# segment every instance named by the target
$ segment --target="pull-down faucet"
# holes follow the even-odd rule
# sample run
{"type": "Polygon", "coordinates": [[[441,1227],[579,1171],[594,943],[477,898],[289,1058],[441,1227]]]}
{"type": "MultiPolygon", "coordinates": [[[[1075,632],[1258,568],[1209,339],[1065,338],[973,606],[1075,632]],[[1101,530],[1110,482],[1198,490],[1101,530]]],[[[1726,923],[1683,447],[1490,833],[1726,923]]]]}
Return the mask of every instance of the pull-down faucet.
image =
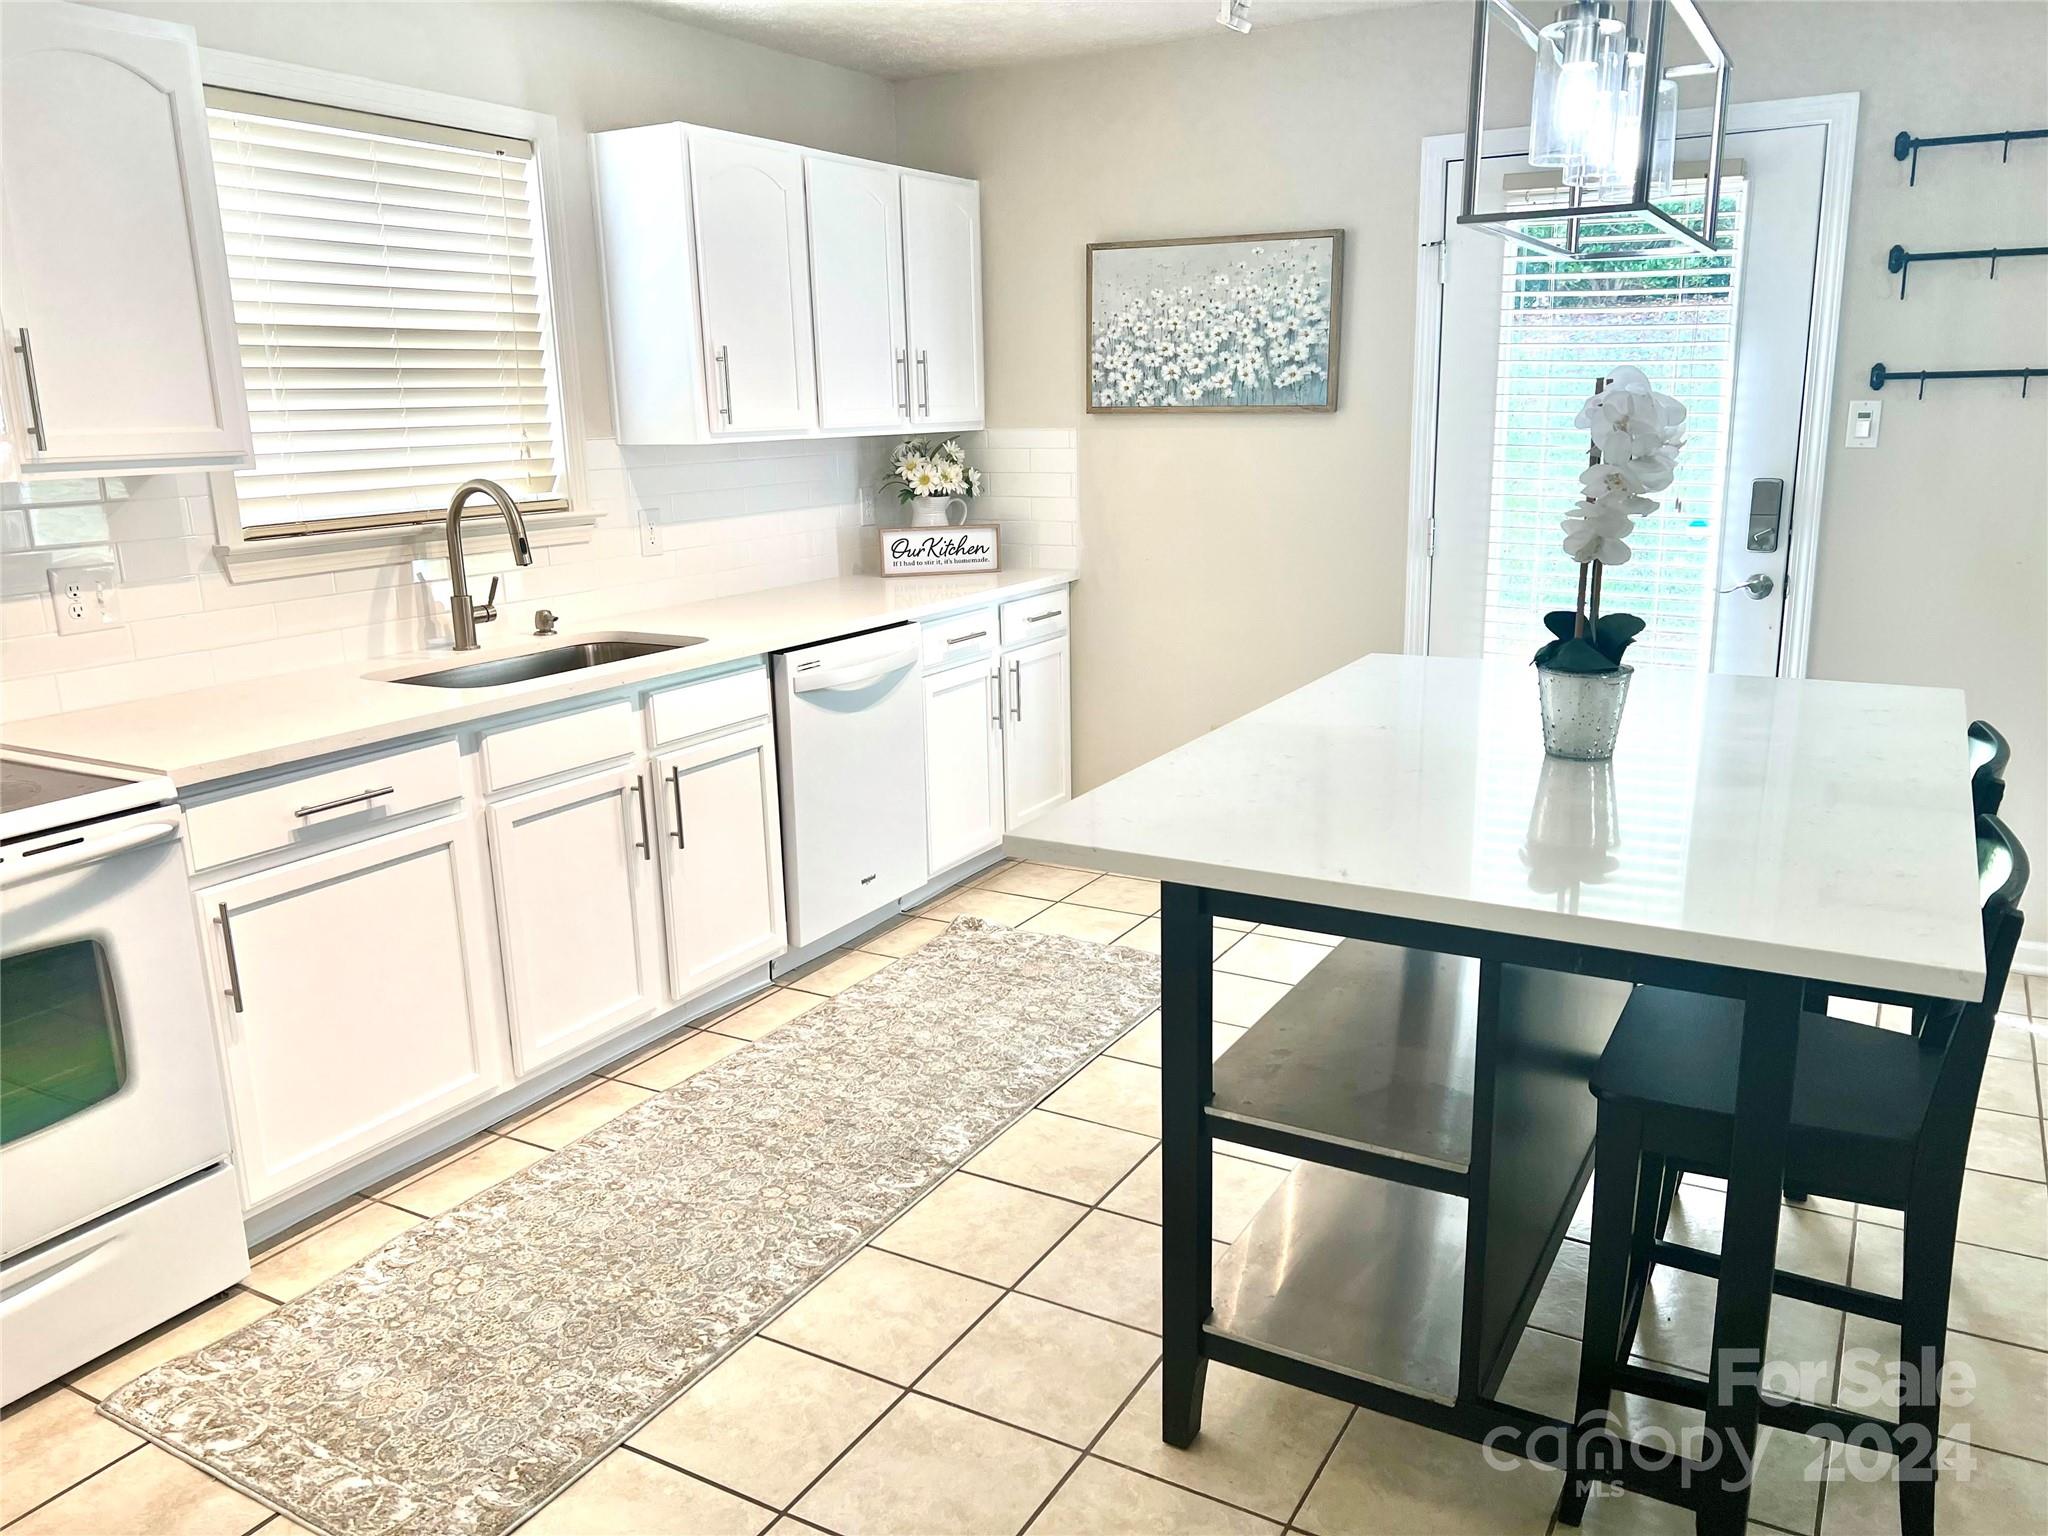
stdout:
{"type": "Polygon", "coordinates": [[[515,561],[520,566],[531,566],[532,555],[523,517],[509,494],[498,483],[482,478],[469,480],[454,492],[447,515],[446,534],[452,584],[450,604],[454,639],[453,650],[465,651],[478,649],[476,625],[497,619],[494,599],[500,579],[494,575],[485,601],[475,605],[470,598],[461,537],[461,523],[464,505],[475,495],[489,496],[505,519],[515,561]]]}

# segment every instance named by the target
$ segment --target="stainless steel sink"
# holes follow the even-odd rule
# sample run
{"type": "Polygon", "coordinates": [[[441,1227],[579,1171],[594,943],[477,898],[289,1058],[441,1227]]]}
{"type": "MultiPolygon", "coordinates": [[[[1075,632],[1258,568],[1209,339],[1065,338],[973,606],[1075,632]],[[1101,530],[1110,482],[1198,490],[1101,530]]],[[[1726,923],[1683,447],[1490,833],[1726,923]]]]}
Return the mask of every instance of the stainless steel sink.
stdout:
{"type": "Polygon", "coordinates": [[[570,643],[542,650],[438,669],[387,679],[395,682],[442,688],[469,688],[492,687],[601,666],[704,643],[703,637],[686,636],[667,640],[611,639],[570,643]]]}

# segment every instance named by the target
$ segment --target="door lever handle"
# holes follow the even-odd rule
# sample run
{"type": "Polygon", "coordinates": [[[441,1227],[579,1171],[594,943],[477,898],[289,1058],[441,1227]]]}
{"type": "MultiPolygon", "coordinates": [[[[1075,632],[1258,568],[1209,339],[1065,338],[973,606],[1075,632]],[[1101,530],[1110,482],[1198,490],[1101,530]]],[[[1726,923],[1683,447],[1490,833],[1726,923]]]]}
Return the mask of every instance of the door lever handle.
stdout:
{"type": "Polygon", "coordinates": [[[1775,583],[1772,577],[1764,573],[1757,573],[1741,582],[1729,587],[1717,589],[1719,593],[1725,595],[1739,590],[1747,592],[1753,600],[1761,600],[1769,596],[1775,589],[1775,583]]]}

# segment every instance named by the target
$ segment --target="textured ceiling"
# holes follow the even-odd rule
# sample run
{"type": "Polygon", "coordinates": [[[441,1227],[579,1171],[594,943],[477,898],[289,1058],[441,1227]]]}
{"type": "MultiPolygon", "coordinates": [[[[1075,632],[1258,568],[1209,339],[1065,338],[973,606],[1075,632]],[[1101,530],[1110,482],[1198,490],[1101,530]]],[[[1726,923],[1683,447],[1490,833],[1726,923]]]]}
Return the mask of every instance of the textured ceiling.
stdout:
{"type": "MultiPolygon", "coordinates": [[[[1217,0],[640,0],[647,8],[697,26],[782,51],[894,80],[1078,54],[1193,35],[1219,34],[1217,0]]],[[[1254,29],[1347,14],[1386,0],[1248,0],[1254,29]]]]}

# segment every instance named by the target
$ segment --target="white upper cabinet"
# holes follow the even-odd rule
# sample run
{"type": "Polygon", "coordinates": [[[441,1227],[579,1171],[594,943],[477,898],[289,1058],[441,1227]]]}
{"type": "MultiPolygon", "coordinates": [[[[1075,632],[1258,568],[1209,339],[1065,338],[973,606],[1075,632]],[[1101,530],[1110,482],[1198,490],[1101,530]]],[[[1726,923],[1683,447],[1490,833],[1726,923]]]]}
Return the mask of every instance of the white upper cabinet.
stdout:
{"type": "Polygon", "coordinates": [[[617,437],[625,445],[691,444],[731,437],[786,438],[979,428],[983,417],[978,184],[681,124],[600,132],[593,139],[617,437]]]}
{"type": "Polygon", "coordinates": [[[0,322],[5,328],[8,420],[25,467],[55,472],[243,464],[251,447],[195,42],[189,29],[66,4],[9,7],[0,91],[0,322]]]}
{"type": "Polygon", "coordinates": [[[710,429],[715,435],[803,431],[817,425],[802,155],[792,148],[695,129],[689,137],[703,343],[711,405],[710,429]]]}
{"type": "Polygon", "coordinates": [[[979,184],[907,171],[901,174],[905,282],[913,376],[913,417],[918,428],[962,429],[982,426],[984,406],[981,321],[979,184]]]}
{"type": "Polygon", "coordinates": [[[905,324],[902,225],[897,172],[885,166],[807,155],[805,165],[808,199],[820,425],[826,429],[895,428],[910,421],[909,386],[910,373],[905,324]]]}

